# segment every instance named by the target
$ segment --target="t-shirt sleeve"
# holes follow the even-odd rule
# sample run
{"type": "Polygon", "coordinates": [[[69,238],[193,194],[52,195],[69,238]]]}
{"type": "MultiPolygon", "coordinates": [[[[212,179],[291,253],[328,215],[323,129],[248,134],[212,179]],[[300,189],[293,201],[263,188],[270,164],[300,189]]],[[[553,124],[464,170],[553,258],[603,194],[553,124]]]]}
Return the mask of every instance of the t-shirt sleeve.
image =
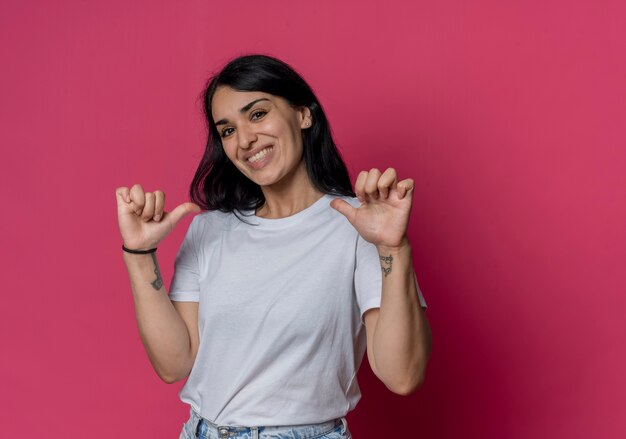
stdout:
{"type": "Polygon", "coordinates": [[[196,238],[199,218],[195,216],[190,224],[180,248],[175,259],[174,272],[169,291],[169,297],[171,301],[194,302],[199,302],[200,293],[199,274],[198,242],[196,238]]]}
{"type": "MultiPolygon", "coordinates": [[[[375,245],[366,241],[359,235],[357,239],[355,278],[355,286],[357,301],[361,314],[361,320],[366,311],[372,308],[379,308],[381,303],[382,283],[382,274],[378,251],[375,245]]],[[[416,276],[415,281],[420,305],[424,308],[428,308],[421,291],[416,276]]]]}

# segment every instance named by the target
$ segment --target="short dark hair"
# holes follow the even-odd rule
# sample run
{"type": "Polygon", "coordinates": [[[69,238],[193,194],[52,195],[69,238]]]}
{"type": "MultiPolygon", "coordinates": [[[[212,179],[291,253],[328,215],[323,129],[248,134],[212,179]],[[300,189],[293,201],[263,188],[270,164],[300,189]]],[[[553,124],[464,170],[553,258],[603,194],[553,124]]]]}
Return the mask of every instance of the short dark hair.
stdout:
{"type": "Polygon", "coordinates": [[[314,187],[322,193],[354,197],[347,169],[333,140],[329,124],[321,105],[311,88],[295,70],[284,62],[266,55],[253,54],[238,57],[232,60],[219,72],[211,77],[203,93],[205,114],[208,125],[208,138],[206,148],[190,187],[190,197],[192,201],[207,210],[239,213],[261,207],[265,201],[264,196],[259,186],[250,180],[235,167],[225,154],[219,133],[212,116],[211,106],[213,97],[219,86],[227,86],[239,91],[254,91],[266,93],[283,98],[294,108],[305,106],[310,110],[312,118],[312,127],[303,131],[303,155],[308,175],[314,187]]]}

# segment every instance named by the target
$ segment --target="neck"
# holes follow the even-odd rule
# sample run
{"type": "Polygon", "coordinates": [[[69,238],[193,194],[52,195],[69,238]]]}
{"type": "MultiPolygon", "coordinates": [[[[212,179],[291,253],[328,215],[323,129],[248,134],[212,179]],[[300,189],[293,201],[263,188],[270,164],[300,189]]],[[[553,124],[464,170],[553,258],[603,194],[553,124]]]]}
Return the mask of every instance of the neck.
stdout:
{"type": "Polygon", "coordinates": [[[306,172],[299,172],[300,177],[291,181],[287,184],[267,186],[261,187],[265,198],[265,204],[256,210],[256,215],[263,218],[274,219],[287,217],[295,214],[307,208],[321,198],[324,194],[316,189],[310,181],[306,172]]]}

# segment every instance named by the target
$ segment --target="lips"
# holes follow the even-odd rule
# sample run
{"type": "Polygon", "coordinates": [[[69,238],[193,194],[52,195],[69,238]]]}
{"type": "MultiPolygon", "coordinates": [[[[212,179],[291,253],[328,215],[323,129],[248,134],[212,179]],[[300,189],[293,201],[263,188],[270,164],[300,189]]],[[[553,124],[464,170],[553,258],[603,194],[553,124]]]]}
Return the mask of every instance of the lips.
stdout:
{"type": "Polygon", "coordinates": [[[253,150],[247,153],[243,158],[245,161],[249,161],[249,159],[253,157],[263,150],[272,145],[268,144],[269,145],[264,145],[253,150]]]}
{"type": "Polygon", "coordinates": [[[267,145],[267,146],[259,148],[252,152],[252,154],[248,154],[248,156],[245,162],[250,169],[255,170],[259,170],[265,167],[272,160],[273,154],[273,145],[267,145]]]}
{"type": "Polygon", "coordinates": [[[268,154],[274,149],[270,145],[270,147],[265,148],[260,151],[251,157],[249,157],[247,161],[250,163],[256,163],[268,154]]]}

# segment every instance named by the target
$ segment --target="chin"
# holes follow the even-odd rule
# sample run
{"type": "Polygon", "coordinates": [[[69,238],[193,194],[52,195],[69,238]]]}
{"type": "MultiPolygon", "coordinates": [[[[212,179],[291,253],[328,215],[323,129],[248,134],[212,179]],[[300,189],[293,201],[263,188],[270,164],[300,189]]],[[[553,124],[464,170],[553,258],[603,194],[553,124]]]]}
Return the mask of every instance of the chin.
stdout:
{"type": "Polygon", "coordinates": [[[254,176],[246,175],[247,178],[254,183],[261,187],[270,186],[274,185],[280,181],[280,178],[276,176],[266,175],[268,176],[258,176],[260,175],[254,176]]]}

